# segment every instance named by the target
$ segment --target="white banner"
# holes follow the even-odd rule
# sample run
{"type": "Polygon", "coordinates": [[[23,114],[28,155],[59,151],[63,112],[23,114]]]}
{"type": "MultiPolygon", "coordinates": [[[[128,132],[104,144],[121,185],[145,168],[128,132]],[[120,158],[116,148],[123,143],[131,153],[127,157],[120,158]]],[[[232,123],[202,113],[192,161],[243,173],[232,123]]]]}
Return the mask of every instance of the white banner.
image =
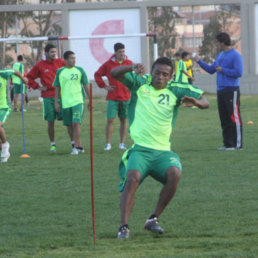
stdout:
{"type": "MultiPolygon", "coordinates": [[[[69,32],[70,30],[69,36],[79,36],[90,35],[94,36],[98,35],[129,34],[140,34],[140,9],[115,9],[113,10],[106,10],[72,11],[69,12],[70,25],[69,32]]],[[[70,49],[76,54],[76,65],[83,67],[85,70],[89,79],[94,79],[94,72],[106,61],[107,61],[114,52],[114,44],[118,42],[125,44],[125,51],[128,58],[134,62],[141,62],[141,41],[140,37],[132,37],[128,38],[125,37],[121,38],[107,38],[83,40],[70,40],[70,49]]]]}

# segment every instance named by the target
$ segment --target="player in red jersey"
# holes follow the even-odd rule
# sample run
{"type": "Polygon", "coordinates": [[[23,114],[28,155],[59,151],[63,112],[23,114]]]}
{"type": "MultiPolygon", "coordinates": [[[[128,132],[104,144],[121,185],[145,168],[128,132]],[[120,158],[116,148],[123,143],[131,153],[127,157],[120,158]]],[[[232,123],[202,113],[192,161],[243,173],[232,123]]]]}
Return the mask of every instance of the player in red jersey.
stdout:
{"type": "Polygon", "coordinates": [[[124,44],[120,43],[116,43],[114,46],[115,53],[96,71],[94,76],[96,82],[99,87],[107,90],[107,113],[106,136],[106,144],[103,150],[107,151],[111,149],[111,139],[113,131],[113,123],[117,113],[120,120],[120,141],[119,148],[125,150],[126,148],[124,142],[126,137],[127,127],[126,125],[127,121],[127,108],[128,102],[130,98],[130,91],[122,83],[111,77],[110,72],[113,68],[123,65],[132,65],[132,61],[128,59],[125,54],[125,48],[124,44]],[[101,77],[106,76],[108,79],[108,84],[107,86],[101,77]]]}
{"type": "MultiPolygon", "coordinates": [[[[37,89],[41,91],[41,96],[43,99],[43,112],[44,118],[48,123],[48,134],[50,141],[51,145],[50,152],[56,152],[55,136],[55,132],[54,128],[55,120],[62,120],[62,112],[57,113],[55,110],[55,87],[52,86],[57,70],[65,65],[64,59],[56,58],[57,51],[55,46],[51,44],[47,44],[45,48],[45,52],[46,60],[42,60],[37,63],[33,67],[27,75],[29,82],[28,84],[29,88],[37,89]],[[42,86],[41,86],[34,80],[39,78],[42,86]]],[[[69,133],[72,143],[73,145],[72,135],[69,133]]]]}

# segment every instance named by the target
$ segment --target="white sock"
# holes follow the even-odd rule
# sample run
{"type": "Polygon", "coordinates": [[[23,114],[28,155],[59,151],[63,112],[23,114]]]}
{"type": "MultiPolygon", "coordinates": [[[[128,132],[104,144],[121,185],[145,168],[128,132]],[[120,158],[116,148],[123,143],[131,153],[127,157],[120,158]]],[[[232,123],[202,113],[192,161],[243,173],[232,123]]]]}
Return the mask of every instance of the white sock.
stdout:
{"type": "Polygon", "coordinates": [[[50,142],[51,146],[54,145],[56,145],[55,142],[50,142]]]}
{"type": "Polygon", "coordinates": [[[2,147],[6,147],[8,144],[7,140],[5,143],[2,143],[2,147]]]}

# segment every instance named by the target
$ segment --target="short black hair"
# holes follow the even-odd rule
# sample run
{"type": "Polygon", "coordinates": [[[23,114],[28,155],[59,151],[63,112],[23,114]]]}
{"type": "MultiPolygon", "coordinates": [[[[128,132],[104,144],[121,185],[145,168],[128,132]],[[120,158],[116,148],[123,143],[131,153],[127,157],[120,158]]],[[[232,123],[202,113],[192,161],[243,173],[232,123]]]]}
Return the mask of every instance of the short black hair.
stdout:
{"type": "Polygon", "coordinates": [[[216,38],[218,42],[223,43],[227,46],[230,46],[231,44],[231,40],[229,34],[224,32],[220,32],[222,33],[217,34],[216,38]]]}
{"type": "Polygon", "coordinates": [[[114,50],[115,52],[119,50],[120,49],[124,49],[125,47],[125,45],[121,43],[118,43],[114,44],[114,50]]]}
{"type": "Polygon", "coordinates": [[[73,52],[69,50],[65,52],[63,56],[65,60],[68,60],[70,56],[70,55],[74,55],[74,52],[73,52]]]}
{"type": "Polygon", "coordinates": [[[189,53],[185,51],[181,54],[181,57],[182,59],[188,55],[189,55],[189,53]]]}
{"type": "Polygon", "coordinates": [[[47,54],[50,50],[51,49],[56,48],[56,46],[52,44],[48,44],[44,47],[46,48],[44,49],[47,54]]]}
{"type": "Polygon", "coordinates": [[[180,53],[178,51],[175,55],[176,57],[180,57],[180,53]]]}
{"type": "Polygon", "coordinates": [[[151,71],[153,71],[154,68],[156,64],[162,64],[167,65],[171,67],[171,75],[173,72],[173,66],[172,62],[169,58],[165,57],[158,57],[160,58],[156,59],[157,60],[153,63],[151,71]]]}
{"type": "Polygon", "coordinates": [[[23,56],[22,55],[18,55],[17,60],[19,61],[23,61],[23,56]]]}

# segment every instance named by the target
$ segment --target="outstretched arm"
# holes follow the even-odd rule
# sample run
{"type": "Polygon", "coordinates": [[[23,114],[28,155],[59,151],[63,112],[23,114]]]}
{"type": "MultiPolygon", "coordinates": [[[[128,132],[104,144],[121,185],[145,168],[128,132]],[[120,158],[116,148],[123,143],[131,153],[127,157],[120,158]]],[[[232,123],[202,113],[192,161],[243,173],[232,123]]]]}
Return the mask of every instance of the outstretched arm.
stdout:
{"type": "Polygon", "coordinates": [[[141,64],[132,64],[134,65],[121,66],[117,67],[113,69],[112,69],[110,73],[112,77],[113,77],[117,80],[121,82],[124,78],[124,75],[125,73],[134,71],[138,74],[143,74],[145,70],[144,66],[141,64]]]}
{"type": "Polygon", "coordinates": [[[212,63],[214,64],[209,65],[207,64],[203,61],[202,61],[198,55],[195,55],[194,57],[194,61],[198,63],[202,69],[203,69],[207,72],[211,74],[215,74],[213,73],[217,72],[216,67],[215,69],[216,65],[216,62],[212,63]]]}
{"type": "Polygon", "coordinates": [[[190,107],[195,106],[201,109],[205,109],[209,108],[209,103],[206,98],[202,96],[198,99],[196,99],[192,97],[185,96],[181,99],[181,103],[186,107],[190,107]]]}

